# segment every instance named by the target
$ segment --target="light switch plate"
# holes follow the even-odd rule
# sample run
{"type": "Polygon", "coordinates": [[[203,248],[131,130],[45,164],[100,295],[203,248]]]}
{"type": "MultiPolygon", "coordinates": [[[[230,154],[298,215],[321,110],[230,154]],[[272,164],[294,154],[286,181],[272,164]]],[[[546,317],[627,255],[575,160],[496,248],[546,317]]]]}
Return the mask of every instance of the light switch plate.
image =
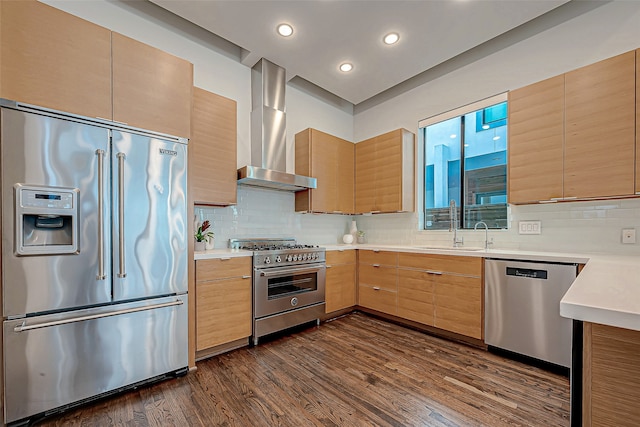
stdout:
{"type": "Polygon", "coordinates": [[[622,232],[622,243],[625,244],[635,244],[636,242],[636,230],[634,229],[623,229],[622,232]]]}
{"type": "Polygon", "coordinates": [[[541,221],[519,221],[519,234],[541,234],[541,221]]]}

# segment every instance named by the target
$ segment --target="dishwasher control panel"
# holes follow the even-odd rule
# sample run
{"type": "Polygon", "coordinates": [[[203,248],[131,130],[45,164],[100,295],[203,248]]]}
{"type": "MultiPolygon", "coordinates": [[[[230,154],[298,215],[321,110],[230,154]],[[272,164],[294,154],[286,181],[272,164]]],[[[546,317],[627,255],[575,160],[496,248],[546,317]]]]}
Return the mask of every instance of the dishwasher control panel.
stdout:
{"type": "Polygon", "coordinates": [[[537,279],[542,279],[546,280],[548,277],[548,271],[540,269],[531,269],[510,267],[506,267],[506,273],[508,276],[512,276],[537,279]]]}

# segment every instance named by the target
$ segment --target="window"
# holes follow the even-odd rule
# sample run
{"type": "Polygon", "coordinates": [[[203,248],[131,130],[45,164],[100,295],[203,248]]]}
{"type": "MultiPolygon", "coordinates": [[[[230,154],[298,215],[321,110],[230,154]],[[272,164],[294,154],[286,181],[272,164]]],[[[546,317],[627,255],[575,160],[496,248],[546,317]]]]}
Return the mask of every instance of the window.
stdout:
{"type": "Polygon", "coordinates": [[[507,110],[506,93],[442,115],[421,121],[420,126],[424,143],[424,219],[423,228],[427,230],[448,229],[450,225],[450,204],[452,200],[456,204],[460,228],[473,228],[477,222],[483,221],[491,228],[507,228],[507,182],[506,178],[507,164],[507,110]]]}

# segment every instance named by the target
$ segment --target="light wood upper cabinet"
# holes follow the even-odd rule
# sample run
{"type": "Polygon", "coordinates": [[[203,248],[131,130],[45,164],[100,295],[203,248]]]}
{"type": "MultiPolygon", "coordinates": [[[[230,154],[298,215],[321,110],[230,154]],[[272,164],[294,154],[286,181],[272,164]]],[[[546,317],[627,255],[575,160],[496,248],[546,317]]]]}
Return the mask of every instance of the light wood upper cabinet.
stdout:
{"type": "Polygon", "coordinates": [[[635,50],[570,72],[565,74],[565,138],[564,197],[588,198],[596,197],[626,196],[635,194],[635,75],[635,50]]]}
{"type": "Polygon", "coordinates": [[[326,280],[325,289],[326,303],[325,312],[330,313],[335,311],[349,308],[356,305],[356,250],[347,250],[345,251],[326,251],[326,280]]]}
{"type": "Polygon", "coordinates": [[[640,194],[640,48],[636,52],[636,156],[635,160],[636,164],[635,185],[635,190],[636,194],[640,194]]]}
{"type": "Polygon", "coordinates": [[[196,350],[201,351],[213,347],[249,337],[252,332],[252,291],[251,270],[252,266],[251,257],[236,257],[238,258],[200,260],[196,261],[196,350]]]}
{"type": "Polygon", "coordinates": [[[414,163],[415,141],[414,134],[404,129],[399,129],[369,139],[356,144],[355,153],[356,174],[355,185],[356,189],[355,206],[356,213],[379,212],[401,212],[414,210],[414,163]]]}
{"type": "Polygon", "coordinates": [[[564,108],[564,74],[509,92],[508,98],[509,117],[508,184],[508,203],[521,204],[563,198],[564,108]]]}
{"type": "Polygon", "coordinates": [[[189,188],[196,205],[218,205],[223,206],[236,204],[237,200],[237,106],[235,101],[207,91],[194,86],[193,91],[193,101],[191,121],[191,139],[189,143],[189,171],[190,175],[189,188]]]}
{"type": "Polygon", "coordinates": [[[295,197],[296,212],[354,213],[354,159],[355,149],[353,143],[315,129],[307,129],[296,134],[295,139],[296,167],[296,174],[310,176],[317,179],[317,188],[296,192],[295,197]]]}
{"type": "Polygon", "coordinates": [[[0,97],[21,102],[90,117],[111,118],[111,31],[37,1],[0,1],[0,97]]]}
{"type": "Polygon", "coordinates": [[[186,138],[190,138],[190,121],[193,80],[193,65],[187,61],[140,42],[117,33],[112,32],[113,120],[132,126],[186,138]]]}

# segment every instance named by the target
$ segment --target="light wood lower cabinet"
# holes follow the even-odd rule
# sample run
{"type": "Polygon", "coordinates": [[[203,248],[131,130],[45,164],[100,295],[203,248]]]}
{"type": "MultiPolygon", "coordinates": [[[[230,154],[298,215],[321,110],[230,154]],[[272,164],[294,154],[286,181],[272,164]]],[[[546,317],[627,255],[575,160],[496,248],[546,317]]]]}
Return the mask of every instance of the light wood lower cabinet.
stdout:
{"type": "Polygon", "coordinates": [[[584,343],[583,350],[583,416],[582,425],[586,427],[596,426],[601,427],[634,427],[638,425],[640,418],[640,407],[637,403],[640,399],[640,331],[630,330],[592,323],[585,322],[583,334],[584,343]]]}
{"type": "Polygon", "coordinates": [[[201,260],[196,261],[196,351],[200,351],[249,337],[252,332],[252,289],[251,270],[252,266],[251,257],[238,257],[234,258],[201,260]]]}
{"type": "Polygon", "coordinates": [[[382,251],[359,250],[358,261],[358,305],[367,308],[388,314],[397,315],[397,253],[382,251]]]}
{"type": "Polygon", "coordinates": [[[398,271],[398,307],[397,312],[398,316],[403,318],[430,326],[434,326],[434,275],[429,272],[417,270],[408,270],[400,268],[398,271]]]}
{"type": "Polygon", "coordinates": [[[325,292],[326,302],[325,313],[330,313],[339,310],[347,309],[356,305],[356,250],[347,250],[345,251],[326,251],[326,277],[325,292]]]}
{"type": "Polygon", "coordinates": [[[398,316],[458,334],[478,339],[483,339],[483,258],[410,253],[400,253],[398,260],[398,316]]]}
{"type": "Polygon", "coordinates": [[[434,326],[452,332],[478,339],[483,339],[483,321],[482,298],[483,294],[482,279],[478,277],[467,277],[444,273],[435,281],[434,303],[435,309],[434,318],[434,326]]]}

